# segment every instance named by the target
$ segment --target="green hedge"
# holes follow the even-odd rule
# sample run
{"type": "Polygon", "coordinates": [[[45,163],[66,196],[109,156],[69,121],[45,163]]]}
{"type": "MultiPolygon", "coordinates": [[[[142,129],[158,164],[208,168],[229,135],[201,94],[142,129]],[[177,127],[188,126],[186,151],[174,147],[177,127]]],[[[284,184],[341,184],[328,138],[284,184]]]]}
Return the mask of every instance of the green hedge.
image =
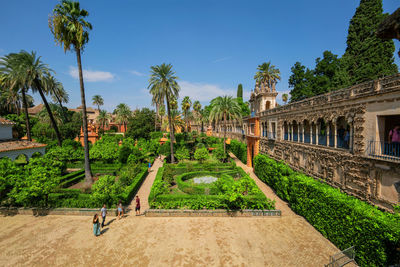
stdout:
{"type": "Polygon", "coordinates": [[[60,179],[60,183],[62,183],[73,178],[82,174],[84,174],[84,170],[77,170],[79,171],[72,172],[61,177],[60,179]]]}
{"type": "Polygon", "coordinates": [[[143,182],[147,176],[148,172],[148,168],[143,168],[143,170],[137,175],[136,176],[131,185],[126,188],[121,196],[122,199],[121,200],[125,205],[129,203],[133,198],[139,189],[143,182]]]}
{"type": "Polygon", "coordinates": [[[231,140],[231,144],[229,146],[229,150],[241,161],[245,164],[247,164],[247,145],[244,143],[240,142],[236,140],[231,140]]]}
{"type": "Polygon", "coordinates": [[[280,197],[289,202],[292,209],[298,214],[304,217],[320,232],[340,249],[342,250],[354,245],[356,250],[356,262],[362,266],[387,266],[400,262],[400,251],[395,249],[400,247],[400,216],[381,211],[367,203],[343,193],[339,190],[305,175],[292,170],[282,162],[278,162],[264,155],[258,155],[254,160],[254,170],[258,177],[272,187],[280,197]]]}
{"type": "Polygon", "coordinates": [[[192,185],[185,182],[189,179],[201,176],[207,176],[205,175],[217,177],[221,175],[221,173],[219,172],[197,171],[195,172],[191,172],[182,174],[178,176],[177,175],[176,182],[177,184],[179,189],[184,192],[188,194],[205,194],[207,189],[209,189],[209,195],[214,195],[218,193],[218,191],[216,187],[212,184],[200,184],[196,185],[194,184],[192,185]]]}
{"type": "Polygon", "coordinates": [[[81,173],[80,174],[73,177],[60,183],[59,187],[64,188],[70,187],[71,186],[85,179],[85,172],[81,173]]]}

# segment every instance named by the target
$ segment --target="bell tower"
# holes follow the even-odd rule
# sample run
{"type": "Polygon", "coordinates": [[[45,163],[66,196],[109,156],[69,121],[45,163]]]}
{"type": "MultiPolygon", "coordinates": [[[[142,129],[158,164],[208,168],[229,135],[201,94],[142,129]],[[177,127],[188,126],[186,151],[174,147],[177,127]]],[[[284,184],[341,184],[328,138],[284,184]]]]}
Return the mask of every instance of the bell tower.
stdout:
{"type": "Polygon", "coordinates": [[[269,83],[265,81],[260,83],[257,80],[254,91],[252,91],[250,98],[250,100],[251,112],[255,114],[262,112],[266,110],[271,109],[276,107],[276,98],[278,94],[276,91],[275,86],[275,82],[269,83]]]}

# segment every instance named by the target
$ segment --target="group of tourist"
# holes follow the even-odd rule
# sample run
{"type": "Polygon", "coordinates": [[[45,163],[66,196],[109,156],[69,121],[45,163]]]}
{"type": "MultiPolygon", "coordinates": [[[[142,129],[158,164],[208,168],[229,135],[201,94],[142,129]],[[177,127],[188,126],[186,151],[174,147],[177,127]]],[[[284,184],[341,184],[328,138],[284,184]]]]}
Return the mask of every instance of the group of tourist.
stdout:
{"type": "Polygon", "coordinates": [[[400,156],[400,125],[396,125],[393,129],[389,131],[389,151],[388,151],[390,155],[398,157],[400,156]]]}
{"type": "MultiPolygon", "coordinates": [[[[103,204],[103,206],[100,211],[102,219],[101,225],[100,222],[99,215],[96,213],[93,218],[93,232],[95,236],[97,236],[101,235],[101,228],[104,228],[107,212],[106,204],[103,204]]],[[[123,208],[122,203],[120,200],[117,207],[118,220],[119,220],[124,216],[124,212],[123,208]]],[[[135,200],[136,202],[135,213],[136,211],[136,216],[140,215],[140,199],[138,195],[137,195],[135,200]]]]}

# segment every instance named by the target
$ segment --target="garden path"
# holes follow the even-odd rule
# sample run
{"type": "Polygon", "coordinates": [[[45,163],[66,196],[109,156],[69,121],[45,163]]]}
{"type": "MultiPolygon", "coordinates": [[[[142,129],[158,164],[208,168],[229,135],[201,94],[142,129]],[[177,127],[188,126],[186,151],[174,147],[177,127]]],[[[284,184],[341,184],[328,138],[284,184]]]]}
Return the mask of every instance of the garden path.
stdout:
{"type": "MultiPolygon", "coordinates": [[[[159,168],[163,166],[163,163],[164,157],[160,158],[162,159],[156,159],[153,164],[151,168],[149,173],[139,189],[137,195],[139,195],[141,207],[141,213],[143,214],[145,210],[149,209],[149,207],[148,198],[154,181],[159,168]]],[[[135,198],[133,198],[131,203],[128,208],[132,213],[133,214],[135,210],[136,204],[135,198]]]]}
{"type": "Polygon", "coordinates": [[[289,208],[288,203],[279,198],[272,189],[258,178],[255,174],[253,170],[253,168],[249,167],[240,161],[233,153],[229,153],[229,154],[235,161],[236,165],[242,168],[245,172],[249,174],[251,178],[255,181],[257,185],[267,198],[274,200],[275,200],[275,208],[282,211],[282,216],[296,216],[302,218],[302,217],[297,215],[289,208]]]}

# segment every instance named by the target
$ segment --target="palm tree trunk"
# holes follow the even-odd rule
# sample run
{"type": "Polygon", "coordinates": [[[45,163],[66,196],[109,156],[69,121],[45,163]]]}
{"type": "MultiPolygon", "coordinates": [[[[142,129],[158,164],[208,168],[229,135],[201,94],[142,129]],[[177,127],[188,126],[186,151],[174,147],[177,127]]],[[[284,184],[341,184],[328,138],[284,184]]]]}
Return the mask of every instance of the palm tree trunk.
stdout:
{"type": "Polygon", "coordinates": [[[44,94],[39,80],[35,78],[34,82],[39,93],[42,99],[49,116],[51,124],[55,131],[58,142],[59,147],[60,146],[62,145],[62,141],[60,133],[57,125],[52,113],[49,105],[46,99],[44,94]]]}
{"type": "Polygon", "coordinates": [[[88,140],[88,130],[87,115],[86,106],[85,95],[83,77],[81,59],[80,49],[76,48],[77,61],[79,73],[80,86],[81,98],[82,110],[83,114],[82,119],[83,117],[83,123],[84,145],[84,150],[85,162],[84,166],[85,170],[85,181],[87,185],[93,184],[93,180],[90,167],[89,149],[88,140]]]}
{"type": "Polygon", "coordinates": [[[172,125],[172,120],[170,110],[170,106],[168,93],[166,94],[167,104],[167,108],[169,124],[170,132],[170,137],[171,141],[170,141],[171,159],[171,163],[174,163],[174,152],[173,148],[174,136],[174,127],[172,125]]]}
{"type": "Polygon", "coordinates": [[[26,124],[26,129],[28,141],[32,141],[30,130],[30,124],[28,110],[26,96],[25,92],[25,88],[22,88],[21,93],[22,91],[23,108],[24,108],[26,124]]]}
{"type": "Polygon", "coordinates": [[[226,156],[226,114],[224,111],[224,156],[226,156]]]}

